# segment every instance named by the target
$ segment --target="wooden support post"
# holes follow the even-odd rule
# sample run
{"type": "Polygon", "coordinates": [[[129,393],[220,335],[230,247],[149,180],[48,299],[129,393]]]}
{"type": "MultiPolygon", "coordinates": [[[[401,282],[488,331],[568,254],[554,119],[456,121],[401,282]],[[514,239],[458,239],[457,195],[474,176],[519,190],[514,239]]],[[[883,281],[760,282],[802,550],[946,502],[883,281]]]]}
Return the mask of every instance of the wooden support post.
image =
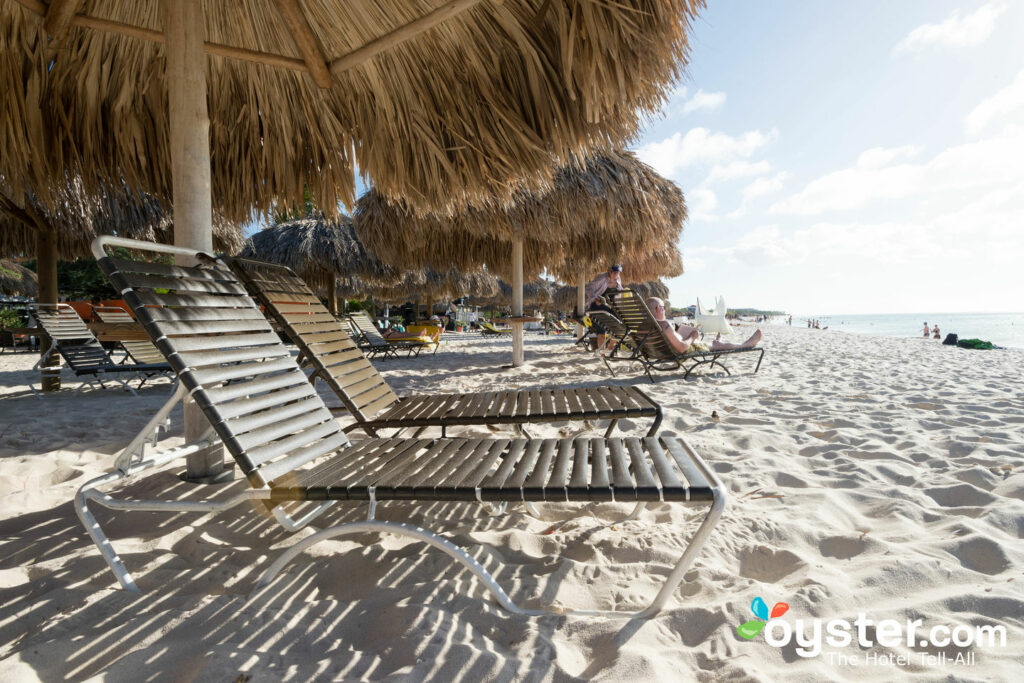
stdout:
{"type": "Polygon", "coordinates": [[[517,237],[513,241],[513,251],[512,255],[513,265],[512,299],[513,361],[513,367],[518,367],[523,365],[525,361],[524,354],[524,344],[523,323],[521,319],[523,315],[523,240],[517,237]]]}
{"type": "MultiPolygon", "coordinates": [[[[43,304],[56,304],[58,299],[56,234],[51,231],[45,231],[37,228],[36,235],[37,276],[38,280],[38,303],[43,304]]],[[[55,353],[40,368],[40,383],[43,391],[57,391],[61,388],[60,375],[60,355],[55,353]]],[[[50,338],[43,333],[40,339],[40,352],[44,354],[51,344],[50,338]]]]}
{"type": "MultiPolygon", "coordinates": [[[[585,275],[581,272],[578,277],[577,292],[577,315],[581,320],[585,313],[585,292],[586,282],[585,275]]],[[[581,339],[586,333],[586,327],[581,323],[577,323],[577,340],[581,339]]]]}
{"type": "MultiPolygon", "coordinates": [[[[169,137],[172,167],[174,234],[174,245],[212,252],[212,203],[209,126],[205,72],[204,36],[205,30],[200,0],[164,0],[162,7],[169,111],[169,137]]],[[[187,457],[186,476],[187,481],[205,482],[220,481],[230,477],[230,471],[224,469],[223,447],[215,446],[187,457]]],[[[202,412],[190,399],[184,403],[184,429],[186,442],[198,439],[208,429],[208,422],[202,412]]]]}
{"type": "Polygon", "coordinates": [[[337,293],[335,281],[332,276],[327,286],[327,308],[331,314],[337,316],[338,312],[337,293]]]}

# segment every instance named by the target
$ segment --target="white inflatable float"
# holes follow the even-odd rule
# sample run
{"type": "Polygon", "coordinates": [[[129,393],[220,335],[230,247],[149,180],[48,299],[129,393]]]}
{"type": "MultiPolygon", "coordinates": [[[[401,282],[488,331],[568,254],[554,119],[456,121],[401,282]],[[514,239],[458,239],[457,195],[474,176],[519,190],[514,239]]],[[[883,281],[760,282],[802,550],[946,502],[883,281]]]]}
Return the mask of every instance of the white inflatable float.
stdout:
{"type": "Polygon", "coordinates": [[[724,301],[724,297],[719,296],[716,300],[714,308],[706,310],[702,308],[699,298],[697,300],[695,314],[695,323],[701,326],[702,332],[706,335],[715,335],[719,334],[726,335],[731,334],[733,331],[726,318],[727,308],[724,301]]]}

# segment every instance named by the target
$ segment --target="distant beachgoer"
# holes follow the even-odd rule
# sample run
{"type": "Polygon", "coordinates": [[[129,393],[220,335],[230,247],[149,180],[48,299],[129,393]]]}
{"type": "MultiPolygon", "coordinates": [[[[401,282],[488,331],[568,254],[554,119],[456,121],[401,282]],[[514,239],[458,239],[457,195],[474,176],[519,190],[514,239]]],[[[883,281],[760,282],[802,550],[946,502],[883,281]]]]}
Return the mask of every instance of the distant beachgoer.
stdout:
{"type": "Polygon", "coordinates": [[[930,330],[929,326],[927,322],[924,322],[923,334],[924,338],[928,338],[930,335],[930,330]]]}
{"type": "Polygon", "coordinates": [[[936,323],[933,328],[933,335],[932,333],[933,339],[937,340],[941,338],[940,335],[940,331],[939,327],[936,323]]]}
{"type": "MultiPolygon", "coordinates": [[[[608,290],[618,291],[623,289],[621,277],[622,269],[621,265],[616,264],[611,266],[607,272],[600,274],[587,284],[585,290],[585,304],[586,310],[603,310],[614,314],[614,310],[604,302],[603,297],[608,290]]],[[[597,335],[597,350],[603,349],[606,342],[606,330],[596,323],[592,326],[597,335]]]]}

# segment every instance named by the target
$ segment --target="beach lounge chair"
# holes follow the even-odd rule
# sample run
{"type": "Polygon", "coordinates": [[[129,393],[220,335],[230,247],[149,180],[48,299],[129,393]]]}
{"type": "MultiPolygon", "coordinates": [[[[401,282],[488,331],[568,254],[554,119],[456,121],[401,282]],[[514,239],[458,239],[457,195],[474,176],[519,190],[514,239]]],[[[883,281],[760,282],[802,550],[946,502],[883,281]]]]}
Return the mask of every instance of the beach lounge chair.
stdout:
{"type": "MultiPolygon", "coordinates": [[[[53,353],[58,353],[69,368],[82,383],[74,393],[79,393],[83,388],[97,383],[105,388],[104,380],[113,380],[135,395],[135,391],[127,382],[132,379],[138,379],[140,387],[152,377],[171,373],[171,367],[164,361],[156,363],[115,363],[101,344],[72,307],[63,303],[51,304],[34,304],[31,308],[33,314],[50,339],[50,346],[32,368],[37,370],[53,353]]],[[[29,387],[39,399],[43,396],[30,381],[29,387]]]]}
{"type": "Polygon", "coordinates": [[[479,325],[483,334],[486,335],[500,335],[511,334],[512,332],[511,328],[505,329],[496,327],[492,322],[480,321],[479,325]]]}
{"type": "Polygon", "coordinates": [[[505,609],[524,615],[563,614],[587,616],[606,612],[556,609],[523,609],[512,602],[493,577],[470,553],[442,536],[406,523],[376,520],[376,505],[385,500],[513,503],[618,501],[636,503],[631,519],[649,502],[709,504],[708,512],[648,608],[624,616],[642,619],[656,614],[670,598],[722,513],[727,493],[714,471],[681,438],[575,439],[370,439],[351,443],[234,274],[222,261],[193,250],[102,236],[92,243],[100,266],[177,373],[180,387],[146,427],[160,423],[183,396],[190,396],[210,421],[210,429],[194,443],[147,456],[143,448],[145,428],[118,457],[114,471],[85,483],[75,495],[75,511],[123,588],[140,591],[89,507],[90,502],[118,510],[215,513],[252,502],[269,511],[286,530],[297,531],[337,501],[368,502],[368,519],[329,527],[303,537],[267,567],[256,585],[265,586],[293,559],[321,540],[370,532],[404,535],[440,549],[473,573],[505,609]],[[218,442],[223,443],[252,488],[206,501],[117,499],[100,489],[164,465],[218,442]],[[187,256],[201,265],[190,267],[128,261],[106,256],[106,245],[187,256]]]}
{"type": "Polygon", "coordinates": [[[315,369],[311,379],[319,378],[326,382],[357,421],[344,431],[359,428],[376,437],[378,428],[418,428],[417,436],[425,427],[440,426],[444,437],[449,426],[493,424],[515,425],[609,419],[606,437],[610,435],[619,420],[654,418],[647,436],[655,435],[662,419],[661,407],[635,386],[611,386],[580,389],[553,389],[452,394],[434,394],[399,397],[358,349],[341,326],[331,321],[329,314],[302,279],[287,267],[248,259],[235,258],[227,261],[235,274],[266,312],[300,349],[301,359],[309,362],[315,369]]]}
{"type": "MultiPolygon", "coordinates": [[[[167,365],[164,357],[154,345],[148,340],[123,340],[118,342],[126,354],[125,362],[131,361],[136,364],[146,364],[167,365]]],[[[93,310],[103,323],[134,323],[135,321],[125,309],[117,306],[95,306],[93,310]]]]}
{"type": "Polygon", "coordinates": [[[759,354],[754,373],[758,372],[764,353],[763,348],[698,351],[685,354],[678,354],[668,340],[663,329],[642,299],[628,289],[608,302],[616,312],[616,317],[628,328],[629,340],[616,347],[617,351],[632,347],[631,353],[606,354],[603,358],[610,373],[615,376],[609,361],[623,361],[640,363],[652,384],[654,380],[650,370],[664,371],[685,370],[684,380],[697,368],[703,365],[720,367],[727,374],[731,374],[722,359],[726,356],[755,352],[759,354]]]}
{"type": "Polygon", "coordinates": [[[436,350],[436,343],[417,337],[392,340],[384,337],[376,326],[372,319],[363,311],[349,313],[348,317],[358,334],[357,343],[361,349],[373,356],[379,356],[384,359],[391,357],[397,358],[400,351],[405,351],[406,357],[413,356],[418,356],[421,350],[433,346],[436,350]]]}

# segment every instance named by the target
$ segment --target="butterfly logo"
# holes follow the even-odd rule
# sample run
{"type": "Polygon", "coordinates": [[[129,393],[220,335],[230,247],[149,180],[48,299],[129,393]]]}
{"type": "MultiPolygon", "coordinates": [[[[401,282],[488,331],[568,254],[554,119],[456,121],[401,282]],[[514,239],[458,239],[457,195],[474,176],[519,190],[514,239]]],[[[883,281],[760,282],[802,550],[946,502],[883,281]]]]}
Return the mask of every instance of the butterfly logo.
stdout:
{"type": "Polygon", "coordinates": [[[749,640],[757,636],[764,628],[768,620],[782,616],[789,610],[789,604],[782,602],[776,603],[772,608],[770,614],[766,603],[761,597],[757,597],[752,601],[751,610],[758,619],[751,620],[744,623],[737,627],[737,632],[740,637],[749,640]]]}

